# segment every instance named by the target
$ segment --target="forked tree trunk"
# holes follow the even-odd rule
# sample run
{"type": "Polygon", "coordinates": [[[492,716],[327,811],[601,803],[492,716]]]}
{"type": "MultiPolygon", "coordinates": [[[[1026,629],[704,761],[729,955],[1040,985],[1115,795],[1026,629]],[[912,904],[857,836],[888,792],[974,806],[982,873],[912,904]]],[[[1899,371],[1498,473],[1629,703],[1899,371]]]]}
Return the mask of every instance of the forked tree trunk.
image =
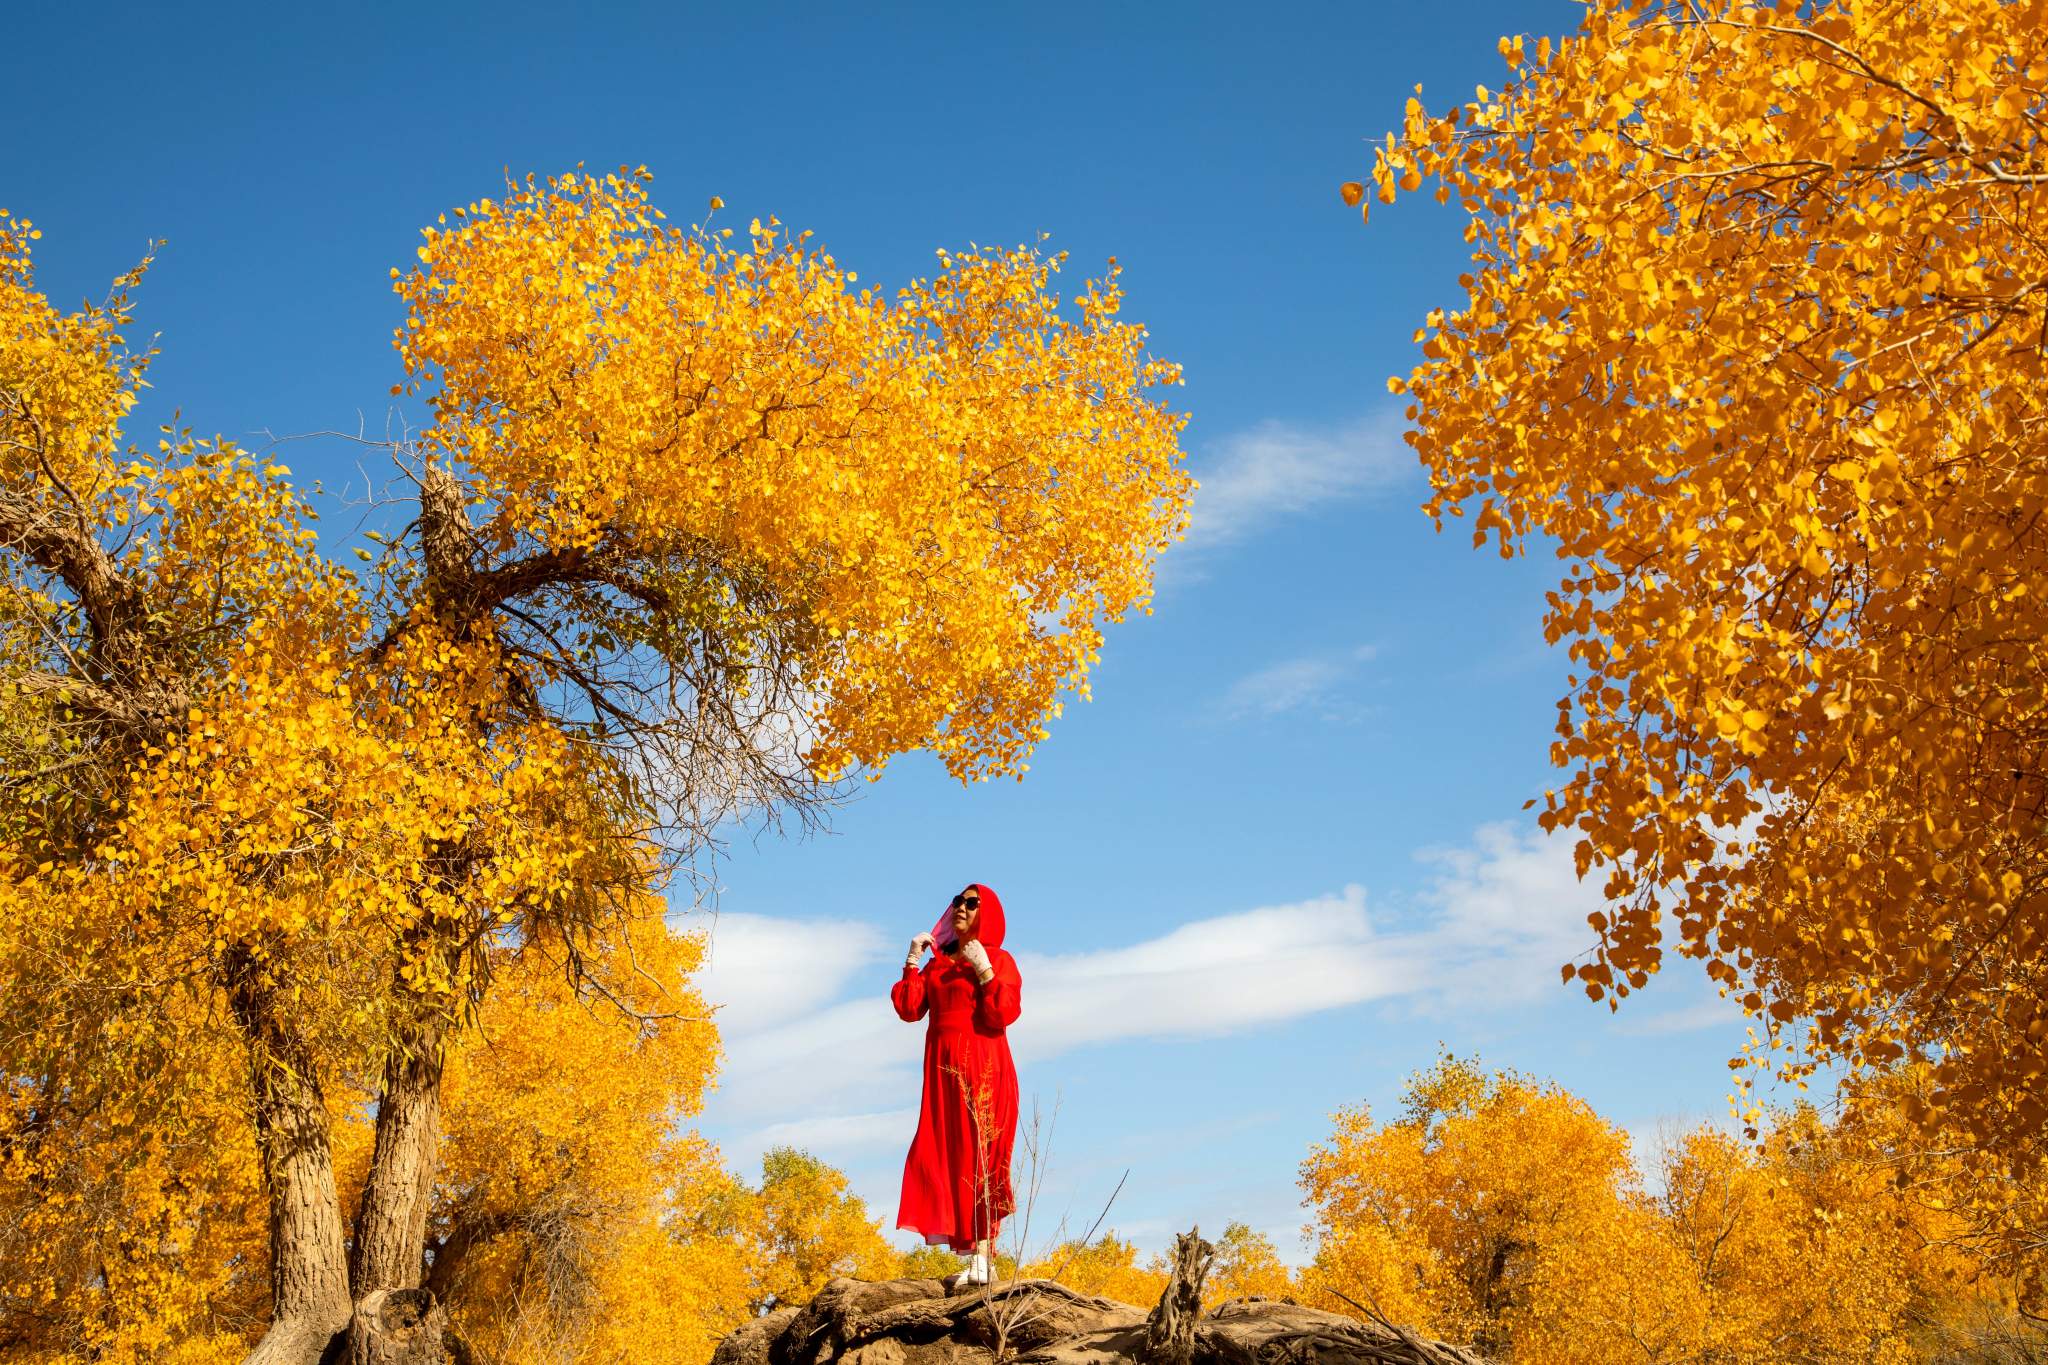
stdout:
{"type": "MultiPolygon", "coordinates": [[[[427,1220],[438,1166],[442,1082],[449,1028],[443,1002],[416,995],[401,975],[392,985],[402,1023],[387,1063],[378,1112],[371,1165],[360,1204],[350,1267],[353,1285],[365,1304],[379,1292],[390,1291],[389,1305],[433,1300],[419,1288],[423,1277],[427,1220]]],[[[430,465],[421,473],[421,539],[428,570],[428,593],[437,603],[456,593],[468,574],[468,556],[473,547],[463,487],[449,471],[430,465]]],[[[458,845],[430,849],[452,880],[459,880],[468,858],[458,845]]],[[[407,935],[407,950],[434,950],[432,918],[423,917],[407,935]]],[[[367,1318],[358,1312],[350,1338],[351,1358],[368,1359],[367,1318]]],[[[439,948],[453,960],[458,951],[444,944],[439,948]]]]}
{"type": "Polygon", "coordinates": [[[255,1125],[263,1159],[269,1206],[272,1324],[244,1365],[314,1365],[348,1327],[352,1311],[343,1227],[333,1173],[326,1109],[311,1051],[291,1023],[290,1004],[266,966],[242,943],[227,952],[223,974],[233,1016],[250,1046],[255,1125]]]}
{"type": "Polygon", "coordinates": [[[387,1061],[384,1087],[379,1102],[372,1161],[357,1222],[352,1269],[354,1285],[360,1293],[418,1288],[423,1272],[426,1223],[438,1164],[442,1072],[445,1060],[446,1032],[428,1007],[415,1016],[424,1021],[406,1030],[387,1061]]]}

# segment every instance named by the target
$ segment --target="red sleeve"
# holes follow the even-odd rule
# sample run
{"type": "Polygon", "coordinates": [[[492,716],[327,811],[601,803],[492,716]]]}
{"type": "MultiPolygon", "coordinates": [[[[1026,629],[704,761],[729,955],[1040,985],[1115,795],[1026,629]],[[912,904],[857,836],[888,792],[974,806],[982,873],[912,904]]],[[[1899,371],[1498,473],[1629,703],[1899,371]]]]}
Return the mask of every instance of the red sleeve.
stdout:
{"type": "Polygon", "coordinates": [[[919,968],[906,965],[902,978],[892,989],[891,996],[892,1003],[900,1018],[906,1022],[915,1022],[925,1016],[929,1007],[923,971],[919,968]]]}
{"type": "Polygon", "coordinates": [[[1021,1014],[1021,978],[1013,958],[1005,951],[998,949],[989,954],[994,973],[989,981],[977,984],[975,1014],[977,1024],[984,1032],[1000,1032],[1016,1021],[1021,1014]]]}

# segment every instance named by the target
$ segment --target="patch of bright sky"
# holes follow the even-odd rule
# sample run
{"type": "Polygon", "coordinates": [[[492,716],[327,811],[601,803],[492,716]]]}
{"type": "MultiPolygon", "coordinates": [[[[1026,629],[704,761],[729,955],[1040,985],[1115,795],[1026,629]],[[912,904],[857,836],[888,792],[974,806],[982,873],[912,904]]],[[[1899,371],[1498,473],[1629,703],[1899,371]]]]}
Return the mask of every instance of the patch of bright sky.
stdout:
{"type": "MultiPolygon", "coordinates": [[[[1557,965],[1586,948],[1592,893],[1519,813],[1542,787],[1564,661],[1542,643],[1537,617],[1556,564],[1477,553],[1415,512],[1423,490],[1383,380],[1415,363],[1409,336],[1428,309],[1453,303],[1465,253],[1453,212],[1415,199],[1362,227],[1338,199],[1420,81],[1433,108],[1502,82],[1498,36],[1567,33],[1578,19],[1569,5],[494,5],[42,7],[17,14],[0,203],[44,227],[38,274],[60,304],[97,296],[156,237],[170,239],[140,296],[142,328],[164,346],[136,434],[182,411],[202,433],[394,432],[425,414],[391,407],[391,334],[402,318],[387,282],[440,211],[502,191],[504,174],[647,164],[670,217],[688,223],[716,193],[734,224],[775,213],[880,285],[930,271],[935,248],[1033,239],[1070,253],[1069,286],[1121,260],[1130,316],[1187,372],[1188,446],[1206,483],[1189,543],[1163,562],[1157,614],[1112,631],[1090,704],[1069,706],[1025,781],[960,789],[923,757],[902,759],[818,840],[740,846],[726,867],[711,991],[724,1007],[731,1062],[703,1122],[737,1165],[784,1141],[843,1165],[888,1220],[915,1110],[920,1029],[897,1024],[884,1001],[904,943],[968,879],[1003,893],[1027,988],[1015,1040],[1027,1094],[1062,1103],[1043,1228],[1070,1204],[1083,1227],[1126,1166],[1132,1175],[1108,1223],[1149,1248],[1190,1223],[1247,1220],[1298,1256],[1295,1168],[1339,1104],[1390,1106],[1404,1078],[1446,1046],[1557,1080],[1640,1132],[1668,1112],[1720,1115],[1741,1023],[1692,971],[1674,971],[1615,1019],[1557,985],[1557,965]]],[[[289,447],[294,469],[358,500],[390,478],[374,453],[329,440],[289,447]]],[[[406,508],[333,504],[328,536],[404,526],[406,508]]]]}

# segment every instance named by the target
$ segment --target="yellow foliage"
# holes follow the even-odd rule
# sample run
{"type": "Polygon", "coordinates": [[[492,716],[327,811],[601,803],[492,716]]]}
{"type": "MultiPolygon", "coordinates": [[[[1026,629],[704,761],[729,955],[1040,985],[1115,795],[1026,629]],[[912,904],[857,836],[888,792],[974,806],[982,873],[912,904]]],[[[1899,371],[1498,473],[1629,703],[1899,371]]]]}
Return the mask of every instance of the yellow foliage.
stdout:
{"type": "Polygon", "coordinates": [[[870,1217],[864,1201],[851,1193],[845,1175],[804,1152],[784,1147],[764,1153],[762,1185],[758,1190],[734,1180],[722,1189],[707,1190],[674,1225],[676,1236],[690,1244],[726,1244],[736,1249],[745,1274],[744,1316],[753,1316],[783,1305],[807,1303],[830,1279],[841,1275],[872,1280],[892,1278],[900,1271],[901,1259],[882,1236],[880,1218],[870,1217]]]}
{"type": "Polygon", "coordinates": [[[1147,1308],[1157,1303],[1167,1283],[1167,1275],[1156,1257],[1152,1265],[1138,1266],[1136,1244],[1118,1237],[1112,1229],[1092,1243],[1076,1240],[1060,1245],[1043,1256],[1023,1263],[1017,1273],[1023,1277],[1054,1279],[1082,1293],[1096,1295],[1147,1308]]]}
{"type": "Polygon", "coordinates": [[[262,1271],[265,1206],[260,1166],[239,1117],[240,1059],[219,1048],[195,1060],[187,1079],[194,1082],[175,1109],[125,1103],[117,1093],[83,1094],[74,1110],[56,1084],[63,1072],[10,1076],[0,1139],[0,1359],[130,1362],[176,1353],[178,1360],[232,1363],[246,1352],[243,1326],[263,1309],[269,1288],[262,1271]],[[142,1142],[127,1140],[127,1126],[139,1119],[150,1129],[142,1142]]]}
{"type": "Polygon", "coordinates": [[[1016,771],[1064,689],[1078,687],[1101,642],[1098,621],[1115,620],[1150,596],[1150,559],[1184,532],[1191,481],[1177,468],[1179,419],[1147,390],[1179,382],[1178,368],[1145,357],[1143,329],[1119,322],[1116,277],[1084,286],[1065,317],[1046,283],[1061,262],[1026,250],[941,255],[941,272],[887,299],[829,256],[758,222],[740,241],[660,225],[646,200],[646,174],[571,175],[469,207],[456,228],[427,230],[419,267],[395,283],[413,313],[398,343],[414,387],[439,383],[424,450],[459,462],[488,515],[477,535],[495,556],[620,556],[621,528],[662,550],[679,589],[711,567],[745,593],[700,605],[743,642],[788,614],[806,623],[805,680],[813,689],[811,765],[822,774],[879,765],[904,748],[928,747],[961,776],[1016,771]]]}
{"type": "Polygon", "coordinates": [[[1231,1298],[1257,1296],[1275,1299],[1297,1298],[1298,1290],[1293,1273],[1282,1260],[1267,1235],[1252,1231],[1244,1222],[1229,1222],[1215,1245],[1217,1254],[1204,1285],[1204,1305],[1211,1307],[1231,1298]]]}
{"type": "MultiPolygon", "coordinates": [[[[609,1004],[580,997],[538,947],[496,954],[494,986],[476,1026],[451,1050],[445,1082],[445,1138],[428,1233],[432,1287],[477,1351],[512,1363],[623,1359],[702,1365],[724,1333],[782,1297],[809,1295],[837,1272],[884,1277],[893,1258],[841,1174],[797,1153],[771,1153],[764,1190],[754,1192],[719,1168],[718,1152],[686,1129],[717,1063],[716,1038],[690,979],[702,960],[701,938],[673,933],[656,916],[634,926],[631,961],[620,950],[592,965],[623,1000],[658,1020],[622,1027],[609,1004]]],[[[170,1129],[159,1115],[145,1161],[109,1170],[131,1150],[76,1116],[11,1107],[10,1117],[50,1115],[34,1135],[11,1131],[10,1161],[0,1168],[0,1317],[16,1360],[239,1360],[264,1321],[265,1208],[261,1172],[242,1099],[243,1064],[230,1053],[203,1059],[214,1089],[183,1093],[185,1126],[170,1129]]],[[[375,1093],[343,1093],[335,1109],[335,1159],[345,1204],[353,1206],[370,1161],[370,1131],[361,1109],[375,1093]]]]}
{"type": "Polygon", "coordinates": [[[1577,1098],[1506,1071],[1487,1076],[1474,1065],[1446,1055],[1435,1069],[1414,1078],[1400,1122],[1378,1126],[1365,1106],[1339,1111],[1331,1138],[1314,1148],[1302,1168],[1303,1189],[1316,1208],[1317,1253],[1311,1302],[1334,1311],[1350,1311],[1325,1285],[1398,1321],[1427,1324],[1437,1336],[1498,1354],[1513,1340],[1517,1289],[1533,1265],[1582,1255],[1588,1226],[1612,1207],[1635,1178],[1626,1134],[1604,1122],[1577,1098]]]}
{"type": "Polygon", "coordinates": [[[445,1150],[428,1229],[429,1287],[446,1301],[474,1347],[502,1360],[613,1358],[613,1337],[654,1315],[666,1325],[659,1340],[636,1341],[629,1358],[696,1362],[738,1318],[727,1284],[735,1268],[716,1248],[682,1248],[665,1229],[674,1201],[726,1183],[712,1151],[686,1127],[717,1064],[716,1036],[690,979],[703,958],[701,937],[674,935],[655,908],[622,939],[587,965],[647,1021],[622,1025],[612,1004],[580,995],[542,944],[527,945],[501,962],[478,1025],[452,1049],[443,1083],[445,1150]]]}
{"type": "Polygon", "coordinates": [[[942,1280],[963,1270],[967,1263],[965,1258],[955,1255],[945,1246],[919,1245],[899,1255],[895,1274],[897,1278],[942,1280]]]}
{"type": "Polygon", "coordinates": [[[763,228],[743,247],[657,227],[642,174],[530,184],[427,241],[420,271],[396,283],[413,311],[399,351],[437,416],[419,446],[396,450],[422,491],[417,545],[396,546],[366,583],[324,559],[289,470],[178,429],[145,456],[120,435],[148,358],[126,351],[127,299],[61,316],[33,289],[27,224],[0,217],[0,531],[9,553],[0,613],[0,970],[8,1207],[24,1210],[0,1312],[30,1315],[53,1344],[85,1330],[102,1357],[280,1321],[322,1333],[346,1318],[349,1289],[411,1282],[426,1251],[469,1327],[505,1356],[602,1349],[587,1305],[657,1291],[698,1324],[663,1347],[689,1354],[740,1308],[806,1292],[837,1266],[882,1266],[888,1253],[837,1173],[792,1155],[750,1194],[671,1132],[714,1065],[713,1034],[642,987],[683,984],[695,956],[658,924],[665,879],[737,816],[813,813],[830,779],[922,745],[964,777],[1019,771],[1065,691],[1082,691],[1103,625],[1147,600],[1152,558],[1187,525],[1176,418],[1151,390],[1178,379],[1117,316],[1113,277],[1061,308],[1036,253],[969,253],[891,301],[852,292],[852,272],[763,228]],[[94,1267],[86,1242],[180,1225],[206,1201],[222,1238],[218,1275],[197,1252],[133,1276],[94,1267]],[[276,1218],[277,1300],[251,1284],[252,1179],[276,1218]],[[718,1201],[757,1252],[740,1289],[730,1253],[690,1231],[718,1201]],[[246,1157],[185,1177],[178,1144],[205,1134],[247,1142],[246,1157]],[[334,1099],[360,1087],[376,1109],[374,1137],[334,1099]],[[615,1248],[679,1247],[628,1272],[615,1248]],[[443,1155],[434,1208],[415,1207],[443,1155]],[[56,1180],[78,1198],[37,1208],[56,1180]]]}
{"type": "Polygon", "coordinates": [[[1622,1358],[1647,1362],[1695,1360],[1917,1361],[1915,1339],[1925,1324],[1964,1294],[1981,1266],[1953,1247],[1961,1219],[1902,1189],[1859,1128],[1826,1126],[1810,1108],[1780,1116],[1759,1151],[1708,1127],[1682,1134],[1661,1160],[1654,1194],[1639,1184],[1625,1135],[1565,1092],[1448,1057],[1412,1083],[1401,1120],[1376,1126],[1363,1108],[1338,1113],[1336,1130],[1303,1166],[1303,1187],[1316,1210],[1317,1254],[1301,1277],[1305,1300],[1363,1317],[1365,1308],[1525,1365],[1588,1365],[1622,1358]]]}
{"type": "Polygon", "coordinates": [[[2048,926],[2043,600],[2048,278],[2048,6],[2041,0],[1826,0],[1814,6],[1593,2],[1577,35],[1559,47],[1502,41],[1513,83],[1439,118],[1415,103],[1373,172],[1383,200],[1432,179],[1467,210],[1476,251],[1462,310],[1431,313],[1406,391],[1437,517],[1469,517],[1475,543],[1553,548],[1566,567],[1545,619],[1548,639],[1569,640],[1573,672],[1552,757],[1571,777],[1544,801],[1543,827],[1576,830],[1579,871],[1606,878],[1598,958],[1571,971],[1595,999],[1644,987],[1671,931],[1779,1042],[1852,1067],[1927,1061],[1933,1082],[1912,1097],[1916,1120],[2022,1176],[2041,1155],[2048,1032],[2037,963],[2048,926]]]}
{"type": "MultiPolygon", "coordinates": [[[[1085,1294],[1100,1295],[1148,1309],[1158,1304],[1170,1278],[1171,1262],[1165,1254],[1156,1254],[1140,1266],[1137,1245],[1109,1231],[1092,1243],[1079,1239],[1063,1242],[1013,1270],[1005,1263],[1001,1273],[1055,1280],[1085,1294]]],[[[1204,1303],[1211,1308],[1229,1298],[1256,1294],[1274,1298],[1290,1297],[1296,1290],[1290,1273],[1268,1238],[1234,1221],[1214,1243],[1216,1255],[1204,1284],[1204,1303]]]]}

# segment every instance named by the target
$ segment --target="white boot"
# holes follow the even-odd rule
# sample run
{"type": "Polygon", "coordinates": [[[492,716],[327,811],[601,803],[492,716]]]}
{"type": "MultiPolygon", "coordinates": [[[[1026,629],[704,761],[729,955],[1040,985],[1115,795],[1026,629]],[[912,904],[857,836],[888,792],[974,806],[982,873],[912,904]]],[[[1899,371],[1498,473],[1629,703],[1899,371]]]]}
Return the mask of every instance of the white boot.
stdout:
{"type": "Polygon", "coordinates": [[[977,1253],[969,1257],[967,1266],[962,1275],[962,1283],[972,1285],[985,1285],[991,1282],[991,1269],[987,1256],[977,1253]]]}

